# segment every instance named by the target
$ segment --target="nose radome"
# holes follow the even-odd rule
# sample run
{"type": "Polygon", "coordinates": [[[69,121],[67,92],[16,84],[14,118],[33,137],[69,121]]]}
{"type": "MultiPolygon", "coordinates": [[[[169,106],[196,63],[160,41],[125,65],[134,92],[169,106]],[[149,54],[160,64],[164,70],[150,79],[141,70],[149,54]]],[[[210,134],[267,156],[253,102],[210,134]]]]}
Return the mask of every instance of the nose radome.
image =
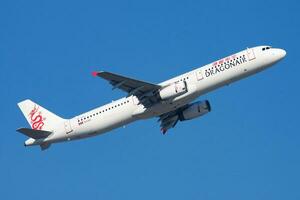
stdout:
{"type": "Polygon", "coordinates": [[[277,50],[278,54],[277,52],[279,59],[283,59],[286,55],[286,51],[283,49],[279,49],[277,50]]]}
{"type": "Polygon", "coordinates": [[[286,51],[283,49],[279,49],[279,51],[280,59],[284,58],[286,54],[286,51]]]}

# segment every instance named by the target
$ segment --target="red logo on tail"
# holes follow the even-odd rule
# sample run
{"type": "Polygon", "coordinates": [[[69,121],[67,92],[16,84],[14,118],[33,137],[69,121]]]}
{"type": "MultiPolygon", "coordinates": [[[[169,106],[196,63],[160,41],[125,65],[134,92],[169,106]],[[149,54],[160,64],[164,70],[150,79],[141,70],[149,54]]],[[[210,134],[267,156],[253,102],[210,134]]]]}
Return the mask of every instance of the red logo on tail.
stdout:
{"type": "Polygon", "coordinates": [[[39,105],[38,107],[35,103],[34,107],[29,114],[29,115],[31,122],[30,122],[32,129],[37,130],[41,130],[43,128],[44,124],[45,117],[44,119],[42,116],[41,110],[40,112],[39,109],[39,105]]]}

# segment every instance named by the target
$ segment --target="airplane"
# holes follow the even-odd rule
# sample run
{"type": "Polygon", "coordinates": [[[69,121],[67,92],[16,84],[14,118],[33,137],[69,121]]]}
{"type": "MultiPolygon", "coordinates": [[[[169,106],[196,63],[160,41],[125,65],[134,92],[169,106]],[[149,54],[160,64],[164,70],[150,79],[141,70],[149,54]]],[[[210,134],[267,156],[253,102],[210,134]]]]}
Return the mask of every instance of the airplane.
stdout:
{"type": "Polygon", "coordinates": [[[106,80],[112,85],[113,89],[119,89],[127,93],[125,97],[89,111],[69,119],[65,119],[60,117],[28,99],[17,104],[32,128],[19,128],[17,131],[29,137],[23,145],[27,146],[40,145],[42,151],[49,148],[51,144],[56,143],[81,139],[102,134],[135,121],[148,118],[157,117],[163,134],[180,122],[193,119],[205,115],[211,111],[211,106],[208,100],[192,102],[197,98],[216,89],[257,73],[270,67],[282,59],[286,56],[286,50],[265,45],[246,49],[206,65],[170,79],[158,84],[151,83],[135,79],[104,71],[100,71],[92,72],[92,75],[106,80]]]}

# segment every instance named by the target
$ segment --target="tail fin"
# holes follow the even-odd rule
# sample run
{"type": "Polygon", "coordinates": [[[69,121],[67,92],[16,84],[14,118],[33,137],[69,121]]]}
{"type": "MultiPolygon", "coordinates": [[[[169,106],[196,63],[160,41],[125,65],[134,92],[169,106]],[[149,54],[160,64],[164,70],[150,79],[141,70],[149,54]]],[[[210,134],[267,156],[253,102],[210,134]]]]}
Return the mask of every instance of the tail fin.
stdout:
{"type": "Polygon", "coordinates": [[[32,129],[36,130],[51,131],[55,125],[59,122],[63,121],[64,119],[56,115],[37,104],[28,99],[17,104],[30,125],[32,129]]]}

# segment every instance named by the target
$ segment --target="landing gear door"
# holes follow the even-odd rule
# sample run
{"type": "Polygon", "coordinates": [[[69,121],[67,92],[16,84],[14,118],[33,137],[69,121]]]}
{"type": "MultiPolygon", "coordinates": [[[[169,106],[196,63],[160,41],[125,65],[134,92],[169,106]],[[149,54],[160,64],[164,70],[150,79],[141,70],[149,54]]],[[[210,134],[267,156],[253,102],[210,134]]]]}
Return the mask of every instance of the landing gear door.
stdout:
{"type": "Polygon", "coordinates": [[[247,48],[247,56],[249,61],[250,61],[256,58],[254,51],[254,50],[252,47],[251,49],[247,48]]]}
{"type": "Polygon", "coordinates": [[[66,120],[64,123],[64,125],[66,133],[67,134],[71,133],[73,130],[70,123],[70,120],[66,120]]]}

